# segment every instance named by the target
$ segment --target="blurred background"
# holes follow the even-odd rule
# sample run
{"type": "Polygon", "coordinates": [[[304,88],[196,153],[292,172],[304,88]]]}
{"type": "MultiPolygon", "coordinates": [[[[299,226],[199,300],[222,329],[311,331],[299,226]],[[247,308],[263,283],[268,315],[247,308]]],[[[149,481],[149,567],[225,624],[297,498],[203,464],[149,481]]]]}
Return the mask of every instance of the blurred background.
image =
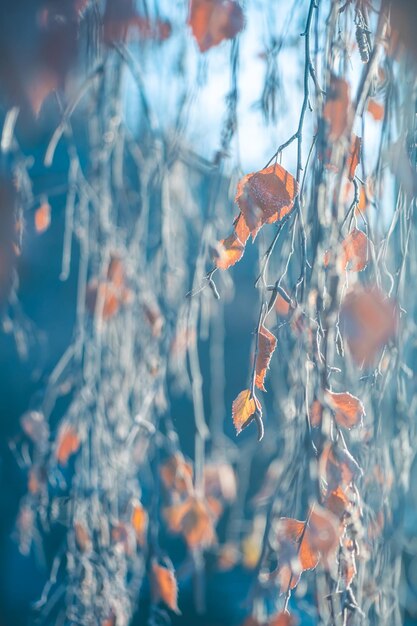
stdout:
{"type": "MultiPolygon", "coordinates": [[[[254,624],[267,624],[267,615],[277,610],[279,591],[268,589],[252,600],[272,491],[268,480],[281,484],[276,513],[299,518],[310,497],[304,426],[296,420],[301,400],[296,385],[300,339],[290,322],[300,257],[297,250],[283,284],[292,298],[290,310],[273,308],[269,326],[280,342],[263,401],[266,438],[258,446],[253,424],[236,439],[231,404],[250,379],[261,298],[253,287],[275,230],[259,233],[256,242],[248,242],[242,263],[214,275],[221,299],[217,301],[204,278],[213,266],[217,242],[228,235],[238,211],[233,199],[240,177],[262,169],[298,126],[305,81],[305,31],[310,1],[195,2],[194,21],[191,5],[181,0],[31,0],[2,1],[0,7],[1,172],[0,277],[1,330],[0,335],[0,626],[26,626],[30,624],[189,624],[242,624],[262,604],[254,624]],[[177,453],[194,464],[194,488],[210,482],[199,464],[217,468],[214,493],[224,510],[216,528],[220,546],[232,546],[230,563],[220,567],[221,548],[188,550],[187,540],[166,528],[160,508],[176,505],[176,487],[160,480],[161,469],[177,453]],[[167,557],[176,569],[181,614],[162,609],[149,572],[155,559],[164,564],[167,557]],[[149,514],[146,544],[128,527],[132,502],[140,501],[149,514]],[[76,428],[77,440],[70,452],[62,452],[62,424],[76,428]],[[228,486],[218,487],[219,473],[233,471],[228,486]],[[79,528],[88,529],[89,537],[81,547],[79,528]],[[305,468],[293,477],[291,461],[305,468]],[[209,13],[216,4],[224,14],[209,13]],[[212,439],[205,441],[206,422],[212,439]]],[[[391,425],[377,454],[384,484],[363,501],[373,516],[393,510],[380,539],[369,539],[365,550],[376,548],[381,576],[395,561],[395,623],[417,624],[417,466],[415,460],[415,299],[412,280],[415,266],[415,75],[416,10],[413,2],[398,2],[392,12],[392,40],[405,48],[404,57],[394,52],[384,66],[384,86],[374,91],[386,109],[383,120],[364,112],[353,128],[363,139],[361,182],[378,175],[386,177],[366,210],[370,236],[375,235],[375,265],[360,279],[373,285],[373,271],[384,289],[388,273],[399,280],[389,292],[403,310],[401,339],[378,387],[370,368],[360,371],[350,362],[347,378],[369,403],[367,434],[381,418],[391,425]],[[387,476],[398,482],[397,494],[386,491],[387,476]],[[380,252],[392,237],[392,253],[380,252]],[[400,370],[395,382],[386,374],[400,370]],[[399,206],[405,195],[404,219],[399,206]]],[[[373,38],[385,4],[328,1],[319,3],[309,39],[320,80],[326,75],[326,28],[337,13],[337,62],[353,93],[360,87],[363,66],[358,49],[357,15],[366,15],[373,38]]],[[[303,582],[290,600],[291,611],[302,625],[324,623],[315,608],[315,588],[303,582]]],[[[303,163],[306,170],[310,138],[318,135],[319,95],[312,96],[304,127],[303,163]]],[[[283,272],[293,232],[288,224],[287,238],[278,243],[272,270],[283,272]]],[[[370,623],[386,623],[380,616],[394,600],[388,594],[370,610],[370,623]]],[[[283,154],[282,165],[295,176],[298,155],[295,141],[283,154]]],[[[363,456],[373,436],[352,435],[352,450],[363,456]]],[[[378,577],[359,596],[368,599],[378,592],[378,577]]],[[[358,611],[344,623],[366,623],[358,611]]]]}

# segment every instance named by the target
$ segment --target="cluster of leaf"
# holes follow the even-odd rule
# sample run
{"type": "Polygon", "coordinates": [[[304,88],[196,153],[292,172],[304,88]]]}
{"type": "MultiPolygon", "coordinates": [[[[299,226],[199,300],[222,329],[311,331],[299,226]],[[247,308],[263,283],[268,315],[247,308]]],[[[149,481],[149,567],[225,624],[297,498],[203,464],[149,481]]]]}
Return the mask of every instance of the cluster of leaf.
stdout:
{"type": "MultiPolygon", "coordinates": [[[[407,175],[401,176],[392,160],[395,142],[386,135],[395,123],[386,111],[398,97],[404,110],[410,111],[405,84],[397,90],[386,79],[386,71],[407,72],[407,55],[392,52],[388,9],[384,5],[378,17],[366,3],[331,3],[322,40],[327,57],[316,55],[322,66],[323,89],[319,86],[310,46],[310,32],[314,11],[323,18],[321,7],[312,1],[303,35],[306,39],[304,97],[298,130],[280,147],[265,168],[240,180],[235,199],[240,212],[233,222],[233,233],[218,244],[214,261],[217,269],[227,270],[242,259],[249,236],[256,237],[262,227],[277,222],[275,237],[260,259],[261,273],[255,285],[261,292],[250,387],[240,392],[232,406],[232,418],[238,434],[255,420],[259,439],[263,437],[262,407],[255,390],[264,390],[265,375],[272,362],[270,385],[278,418],[268,413],[276,428],[293,429],[284,437],[287,458],[273,461],[258,503],[268,504],[265,514],[255,509],[253,532],[247,539],[254,548],[252,567],[256,567],[258,583],[254,593],[252,622],[263,623],[255,615],[266,592],[277,588],[285,596],[284,609],[287,614],[290,591],[298,585],[302,571],[315,569],[320,561],[325,575],[316,609],[323,620],[352,620],[363,615],[361,606],[372,615],[372,601],[368,602],[363,577],[373,576],[377,586],[387,573],[378,556],[380,542],[389,532],[393,513],[384,514],[378,508],[391,492],[391,460],[401,445],[398,431],[391,441],[392,418],[386,411],[400,397],[414,398],[415,390],[412,384],[402,391],[392,380],[389,367],[397,367],[402,358],[411,365],[413,354],[399,338],[399,329],[406,324],[394,295],[406,297],[404,276],[416,265],[407,245],[394,243],[397,236],[404,242],[398,226],[401,214],[407,236],[414,237],[411,214],[416,188],[415,163],[410,162],[411,149],[402,144],[402,161],[407,175]],[[378,158],[363,157],[363,139],[352,131],[361,123],[364,134],[371,126],[380,137],[378,158]],[[313,493],[288,495],[279,481],[286,469],[298,477],[298,489],[306,481],[313,493]],[[276,161],[292,142],[298,143],[296,176],[291,175],[276,161]],[[355,53],[364,66],[353,98],[351,77],[337,55],[351,56],[353,65],[359,71],[355,53]],[[287,510],[283,502],[291,500],[290,510],[309,505],[305,521],[279,516],[287,510]],[[305,123],[307,104],[315,115],[315,129],[312,137],[305,123]],[[367,397],[368,412],[352,391],[335,391],[347,387],[367,397]],[[284,231],[291,239],[282,243],[273,259],[275,244],[284,231]],[[395,266],[395,254],[399,255],[401,270],[394,276],[388,268],[395,266]],[[383,195],[384,185],[394,184],[388,204],[383,195]],[[303,140],[311,142],[307,160],[303,160],[303,140]],[[362,462],[373,475],[366,475],[353,451],[360,452],[362,462]],[[291,470],[292,465],[300,462],[305,441],[305,462],[291,470]],[[315,89],[315,100],[311,100],[309,81],[315,89]],[[384,157],[391,171],[383,171],[384,157]],[[274,270],[277,279],[267,280],[274,270]],[[375,29],[375,40],[371,35],[371,23],[375,29]],[[349,28],[356,40],[349,40],[349,28]]],[[[405,411],[403,433],[409,432],[411,416],[405,411]]],[[[402,132],[411,132],[411,115],[402,132]]],[[[407,453],[407,468],[414,456],[407,453]]],[[[385,593],[390,594],[390,585],[384,584],[385,593]]]]}
{"type": "MultiPolygon", "coordinates": [[[[196,329],[189,319],[189,306],[184,298],[190,278],[187,254],[192,258],[192,244],[203,229],[205,217],[199,199],[205,171],[210,167],[194,156],[181,137],[162,137],[154,122],[140,79],[138,83],[144,123],[136,137],[119,114],[121,82],[126,66],[136,79],[141,74],[126,45],[135,35],[151,49],[171,34],[170,22],[141,13],[130,0],[118,4],[109,0],[97,17],[95,2],[45,4],[39,15],[40,36],[48,52],[29,71],[37,90],[24,93],[37,117],[48,95],[63,86],[83,43],[78,38],[82,23],[89,25],[92,17],[99,22],[98,65],[71,99],[45,153],[45,166],[53,164],[59,141],[68,153],[69,163],[62,273],[63,281],[79,266],[74,340],[48,377],[44,388],[21,419],[22,434],[14,443],[16,454],[28,477],[28,494],[22,499],[17,521],[18,540],[21,551],[28,554],[47,532],[64,526],[65,540],[52,563],[51,577],[37,606],[39,621],[63,620],[67,623],[129,624],[144,577],[149,578],[152,591],[151,620],[167,620],[164,607],[177,612],[177,584],[170,557],[159,547],[158,526],[162,518],[171,531],[181,534],[192,552],[201,550],[215,541],[215,524],[223,507],[221,500],[234,498],[234,475],[229,465],[204,469],[205,495],[197,487],[180,451],[173,452],[171,442],[177,438],[171,419],[167,383],[173,379],[178,388],[188,387],[188,353],[196,347],[196,329]],[[73,127],[71,118],[80,100],[94,112],[85,119],[82,142],[73,127]],[[224,494],[224,474],[219,485],[218,470],[228,473],[232,491],[224,494]],[[154,502],[161,484],[166,495],[166,507],[154,502]],[[79,33],[72,46],[62,49],[72,31],[79,33]],[[171,455],[160,468],[154,461],[161,453],[171,455]],[[54,65],[56,57],[65,57],[65,68],[54,65]]],[[[13,174],[26,182],[18,200],[34,211],[16,212],[11,216],[12,230],[17,217],[39,236],[48,237],[55,204],[46,187],[38,202],[32,195],[32,183],[14,134],[20,110],[12,106],[6,119],[4,134],[15,167],[13,174]]],[[[182,37],[195,36],[202,52],[243,28],[243,11],[236,2],[192,2],[189,13],[190,34],[184,21],[182,37]]],[[[23,96],[12,99],[10,104],[25,107],[23,96]]],[[[23,90],[31,89],[32,82],[22,81],[23,90]]]]}

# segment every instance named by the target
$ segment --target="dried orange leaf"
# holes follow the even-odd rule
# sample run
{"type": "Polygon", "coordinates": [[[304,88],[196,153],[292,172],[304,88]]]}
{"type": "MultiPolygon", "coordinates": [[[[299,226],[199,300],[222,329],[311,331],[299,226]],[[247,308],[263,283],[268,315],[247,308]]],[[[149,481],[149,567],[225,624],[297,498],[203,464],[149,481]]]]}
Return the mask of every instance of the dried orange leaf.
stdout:
{"type": "Polygon", "coordinates": [[[350,500],[343,488],[339,486],[331,492],[326,498],[324,504],[326,508],[330,511],[338,518],[342,520],[349,514],[352,507],[351,501],[350,500]]]}
{"type": "Polygon", "coordinates": [[[225,40],[234,38],[244,25],[244,19],[242,10],[239,4],[233,0],[191,0],[188,23],[191,27],[193,35],[201,52],[205,52],[225,40]]]}
{"type": "Polygon", "coordinates": [[[333,554],[338,546],[341,532],[339,521],[334,514],[315,503],[314,509],[311,514],[306,532],[308,541],[312,547],[317,550],[320,554],[326,558],[333,554]]]}
{"type": "Polygon", "coordinates": [[[348,121],[348,115],[350,100],[350,91],[348,83],[344,80],[333,75],[331,78],[328,92],[328,98],[323,111],[323,115],[329,125],[329,138],[332,140],[337,140],[343,135],[346,129],[348,121]]]}
{"type": "Polygon", "coordinates": [[[173,532],[182,534],[187,543],[190,548],[205,547],[214,543],[216,539],[214,528],[214,521],[216,516],[208,503],[200,499],[194,497],[190,497],[184,502],[167,508],[164,513],[169,529],[173,532]]]}
{"type": "Polygon", "coordinates": [[[269,366],[272,356],[277,344],[277,339],[271,332],[262,325],[261,325],[258,336],[258,352],[256,360],[256,368],[255,370],[256,374],[255,383],[258,388],[265,391],[264,382],[267,370],[269,366]]]}
{"type": "Polygon", "coordinates": [[[275,572],[270,576],[277,579],[283,594],[289,589],[295,588],[303,571],[313,569],[317,566],[320,558],[319,552],[311,543],[307,522],[289,518],[280,518],[277,523],[276,530],[276,535],[278,543],[278,548],[277,552],[279,565],[275,572]]]}
{"type": "Polygon", "coordinates": [[[362,470],[353,456],[349,453],[347,449],[341,448],[332,443],[328,443],[324,445],[322,453],[319,460],[319,473],[322,479],[327,486],[327,494],[341,486],[345,487],[351,484],[356,479],[362,475],[362,470]]]}
{"type": "Polygon", "coordinates": [[[282,317],[287,317],[290,311],[290,306],[289,302],[287,302],[281,294],[278,294],[276,299],[275,302],[274,308],[277,314],[282,317]]]}
{"type": "Polygon", "coordinates": [[[235,219],[233,223],[234,229],[236,235],[243,245],[245,245],[249,237],[250,233],[249,229],[246,224],[244,217],[241,212],[235,219]]]}
{"type": "MultiPolygon", "coordinates": [[[[359,199],[358,204],[355,210],[355,214],[363,213],[366,209],[368,205],[369,199],[372,195],[372,182],[369,177],[366,184],[360,186],[359,193],[359,199]]],[[[346,181],[344,189],[344,201],[350,203],[353,199],[354,186],[351,181],[346,181]]]]}
{"type": "Polygon", "coordinates": [[[185,501],[174,505],[169,507],[164,510],[164,516],[166,520],[169,530],[174,533],[181,533],[183,520],[185,516],[189,511],[192,505],[190,498],[185,501]]]}
{"type": "Polygon", "coordinates": [[[237,236],[234,231],[229,237],[220,241],[218,245],[218,255],[214,262],[219,269],[225,270],[234,265],[241,259],[244,253],[245,246],[244,245],[237,236]]]}
{"type": "Polygon", "coordinates": [[[367,190],[366,192],[365,186],[361,186],[360,188],[359,197],[359,201],[357,206],[355,210],[355,214],[365,211],[368,205],[367,190]]]}
{"type": "Polygon", "coordinates": [[[112,283],[104,281],[99,283],[97,279],[93,279],[87,284],[86,299],[86,307],[93,316],[95,314],[97,303],[99,302],[101,306],[100,317],[105,320],[112,318],[119,311],[120,305],[120,301],[118,292],[115,288],[112,283]]]}
{"type": "Polygon", "coordinates": [[[368,111],[376,121],[381,121],[384,117],[384,106],[376,101],[372,99],[370,99],[368,103],[367,111],[368,109],[368,111]]]}
{"type": "Polygon", "coordinates": [[[306,522],[290,518],[279,518],[277,526],[277,536],[280,547],[279,556],[285,561],[291,562],[297,555],[301,571],[313,569],[317,566],[320,557],[317,550],[311,543],[306,522]]]}
{"type": "Polygon", "coordinates": [[[72,455],[77,452],[80,446],[80,440],[77,432],[71,425],[64,423],[60,428],[57,440],[57,445],[55,451],[55,457],[60,465],[65,466],[72,455]]]}
{"type": "Polygon", "coordinates": [[[217,559],[217,566],[218,570],[223,571],[228,571],[234,567],[238,563],[239,559],[239,551],[235,544],[231,543],[226,543],[220,547],[218,552],[217,559]]]}
{"type": "Polygon", "coordinates": [[[48,202],[45,202],[36,210],[34,219],[35,223],[35,228],[36,232],[40,234],[44,232],[49,228],[51,220],[51,208],[48,202]]]}
{"type": "Polygon", "coordinates": [[[139,501],[135,501],[132,506],[131,523],[134,530],[139,545],[143,545],[147,529],[148,523],[148,515],[146,511],[142,505],[139,501]]]}
{"type": "Polygon", "coordinates": [[[47,475],[45,467],[37,465],[33,465],[30,469],[28,475],[28,489],[30,493],[34,494],[38,494],[46,489],[46,483],[47,475]]]}
{"type": "Polygon", "coordinates": [[[96,313],[96,307],[99,306],[98,312],[102,320],[107,320],[115,316],[123,304],[130,302],[132,297],[132,293],[125,285],[125,273],[123,264],[121,258],[116,255],[112,255],[107,270],[107,276],[105,280],[100,280],[93,278],[88,282],[86,293],[86,305],[89,312],[93,315],[96,313]]]}
{"type": "Polygon", "coordinates": [[[348,178],[352,182],[355,176],[356,169],[360,162],[361,158],[361,145],[362,141],[360,137],[353,135],[352,141],[347,161],[348,173],[348,178]]]}
{"type": "Polygon", "coordinates": [[[48,71],[40,71],[34,76],[32,80],[27,83],[26,93],[33,112],[35,117],[38,117],[44,102],[49,95],[58,87],[59,79],[57,73],[48,71]]]}
{"type": "Polygon", "coordinates": [[[342,265],[343,269],[348,269],[356,272],[364,270],[367,266],[368,258],[369,241],[367,236],[361,230],[354,228],[347,236],[342,243],[343,254],[342,255],[342,265]]]}
{"type": "Polygon", "coordinates": [[[202,500],[194,499],[189,509],[182,520],[182,532],[187,543],[190,548],[199,547],[204,547],[213,544],[216,538],[214,530],[214,520],[215,516],[212,508],[207,506],[202,500]]]}
{"type": "Polygon", "coordinates": [[[90,536],[88,531],[84,524],[80,522],[74,522],[74,530],[76,542],[78,547],[81,552],[87,552],[91,550],[92,544],[90,536]]]}
{"type": "Polygon", "coordinates": [[[232,405],[232,416],[235,428],[238,434],[248,425],[252,416],[254,415],[256,411],[261,414],[261,407],[259,402],[256,397],[252,396],[251,391],[247,389],[239,393],[232,405]]]}
{"type": "Polygon", "coordinates": [[[322,421],[322,414],[323,408],[321,404],[318,400],[314,400],[310,408],[310,421],[311,427],[316,428],[320,426],[322,421]]]}
{"type": "Polygon", "coordinates": [[[298,584],[301,576],[301,572],[295,572],[289,564],[285,563],[278,567],[276,571],[273,575],[274,578],[276,578],[280,587],[281,593],[285,593],[289,590],[294,589],[298,584]]]}
{"type": "Polygon", "coordinates": [[[158,564],[155,558],[152,562],[152,594],[155,602],[161,601],[174,612],[178,614],[180,613],[177,602],[178,600],[178,586],[174,571],[172,567],[166,567],[158,564]]]}
{"type": "Polygon", "coordinates": [[[349,429],[362,424],[363,419],[365,415],[365,410],[363,404],[359,399],[348,392],[337,393],[326,390],[326,399],[329,405],[335,413],[335,420],[339,425],[349,429]]]}
{"type": "Polygon", "coordinates": [[[398,323],[398,308],[393,300],[387,297],[377,288],[367,289],[357,288],[346,295],[341,310],[341,327],[353,358],[357,364],[369,366],[373,363],[387,341],[395,335],[398,323]]]}
{"type": "Polygon", "coordinates": [[[183,493],[191,493],[193,489],[192,481],[193,473],[192,466],[186,461],[181,453],[177,452],[168,459],[160,468],[160,475],[165,487],[169,490],[174,490],[183,493]]]}
{"type": "Polygon", "coordinates": [[[295,199],[298,193],[298,185],[294,177],[279,164],[275,164],[258,172],[246,175],[239,181],[235,199],[243,215],[247,226],[254,240],[257,233],[263,224],[278,221],[290,212],[293,207],[295,199]]]}
{"type": "Polygon", "coordinates": [[[133,555],[136,549],[136,543],[133,530],[130,525],[122,521],[118,521],[112,528],[111,533],[111,537],[113,542],[121,547],[126,554],[130,556],[133,555]]]}
{"type": "Polygon", "coordinates": [[[264,626],[262,622],[259,621],[256,617],[251,614],[245,619],[245,620],[242,625],[243,626],[264,626]]]}
{"type": "Polygon", "coordinates": [[[295,618],[292,615],[285,611],[284,611],[275,615],[270,618],[265,626],[295,626],[296,622],[295,618]]]}

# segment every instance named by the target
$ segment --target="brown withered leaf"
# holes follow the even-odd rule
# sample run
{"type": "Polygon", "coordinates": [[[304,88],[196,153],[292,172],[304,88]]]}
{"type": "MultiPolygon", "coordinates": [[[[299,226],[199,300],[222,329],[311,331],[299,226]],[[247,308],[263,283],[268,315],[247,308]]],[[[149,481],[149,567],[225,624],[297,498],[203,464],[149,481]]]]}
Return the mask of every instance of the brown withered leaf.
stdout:
{"type": "Polygon", "coordinates": [[[393,299],[387,297],[382,291],[375,287],[370,289],[358,287],[347,294],[342,304],[340,317],[342,333],[347,342],[354,361],[359,365],[372,365],[386,343],[395,335],[398,324],[398,308],[393,299]]]}
{"type": "Polygon", "coordinates": [[[35,221],[35,229],[37,233],[41,234],[45,232],[49,228],[51,221],[51,208],[48,202],[44,202],[35,212],[34,223],[35,221]]]}
{"type": "Polygon", "coordinates": [[[281,518],[277,521],[276,530],[276,535],[278,543],[278,547],[277,551],[279,564],[277,569],[270,576],[278,581],[282,593],[284,593],[289,589],[295,588],[299,581],[302,571],[313,569],[317,566],[321,555],[311,543],[308,531],[307,522],[289,518],[281,518]]]}
{"type": "Polygon", "coordinates": [[[201,52],[205,52],[225,40],[234,38],[244,25],[244,18],[242,10],[239,4],[234,0],[191,0],[188,23],[191,27],[193,35],[201,52]]]}
{"type": "Polygon", "coordinates": [[[63,466],[67,464],[70,457],[77,452],[80,446],[80,441],[79,436],[75,428],[64,421],[59,430],[55,452],[55,457],[59,464],[63,466]]]}
{"type": "Polygon", "coordinates": [[[179,452],[177,452],[166,460],[160,467],[160,476],[167,490],[174,490],[180,493],[191,493],[193,489],[192,479],[193,475],[193,470],[191,464],[185,461],[184,456],[179,452]]]}
{"type": "Polygon", "coordinates": [[[155,602],[161,601],[170,609],[175,613],[180,614],[180,611],[178,607],[178,586],[173,567],[169,563],[169,566],[160,565],[156,559],[152,559],[152,579],[151,584],[152,596],[155,602]]]}
{"type": "Polygon", "coordinates": [[[342,268],[357,272],[365,269],[367,265],[368,261],[369,240],[364,232],[356,228],[354,228],[347,236],[342,243],[342,268]]]}
{"type": "Polygon", "coordinates": [[[285,560],[291,560],[296,556],[298,557],[301,571],[313,569],[317,566],[319,559],[319,555],[317,549],[312,545],[310,536],[308,532],[308,525],[305,521],[301,521],[290,518],[279,518],[277,526],[277,535],[280,547],[279,556],[285,560]]]}
{"type": "Polygon", "coordinates": [[[339,425],[349,429],[362,424],[364,418],[366,414],[363,404],[359,399],[348,392],[337,393],[327,390],[325,394],[326,399],[329,405],[335,414],[335,420],[339,425]]]}
{"type": "Polygon", "coordinates": [[[339,139],[345,132],[347,126],[350,101],[350,91],[348,83],[343,79],[332,75],[327,95],[327,100],[323,112],[323,116],[329,126],[329,137],[332,141],[339,139]]]}
{"type": "Polygon", "coordinates": [[[301,521],[290,518],[280,518],[277,525],[278,555],[278,569],[272,573],[272,577],[277,579],[282,592],[292,589],[297,585],[303,571],[314,569],[322,556],[325,564],[331,558],[335,557],[342,531],[337,517],[316,503],[307,521],[301,521]]]}
{"type": "Polygon", "coordinates": [[[256,411],[262,415],[261,406],[257,398],[252,396],[250,390],[246,389],[241,392],[233,402],[232,407],[232,416],[234,425],[238,434],[249,424],[252,417],[256,411]]]}
{"type": "Polygon", "coordinates": [[[216,539],[214,525],[219,509],[215,507],[213,501],[209,502],[193,496],[191,496],[185,501],[179,504],[174,505],[165,509],[164,514],[169,529],[173,532],[182,534],[189,548],[205,547],[214,543],[216,539]]]}
{"type": "Polygon", "coordinates": [[[249,230],[254,240],[262,224],[275,222],[284,218],[293,208],[295,199],[298,193],[298,185],[293,176],[277,163],[260,171],[246,175],[239,181],[235,200],[239,207],[249,230]]]}
{"type": "Polygon", "coordinates": [[[256,386],[263,391],[266,391],[264,384],[265,376],[271,360],[273,352],[275,351],[277,343],[276,337],[262,324],[259,331],[258,338],[258,349],[255,372],[256,373],[255,382],[256,386]]]}
{"type": "Polygon", "coordinates": [[[234,231],[229,237],[220,241],[218,245],[217,256],[215,259],[215,264],[217,268],[225,270],[236,264],[243,256],[245,247],[234,231]]]}
{"type": "Polygon", "coordinates": [[[103,28],[102,32],[104,43],[110,45],[114,42],[125,41],[129,35],[144,40],[164,41],[170,36],[172,29],[170,22],[166,20],[157,19],[152,21],[146,16],[138,14],[133,0],[107,0],[103,17],[103,28]]]}
{"type": "Polygon", "coordinates": [[[351,182],[355,178],[356,168],[360,164],[361,158],[361,147],[362,141],[360,137],[353,135],[352,141],[347,161],[348,173],[348,177],[351,182]]]}

